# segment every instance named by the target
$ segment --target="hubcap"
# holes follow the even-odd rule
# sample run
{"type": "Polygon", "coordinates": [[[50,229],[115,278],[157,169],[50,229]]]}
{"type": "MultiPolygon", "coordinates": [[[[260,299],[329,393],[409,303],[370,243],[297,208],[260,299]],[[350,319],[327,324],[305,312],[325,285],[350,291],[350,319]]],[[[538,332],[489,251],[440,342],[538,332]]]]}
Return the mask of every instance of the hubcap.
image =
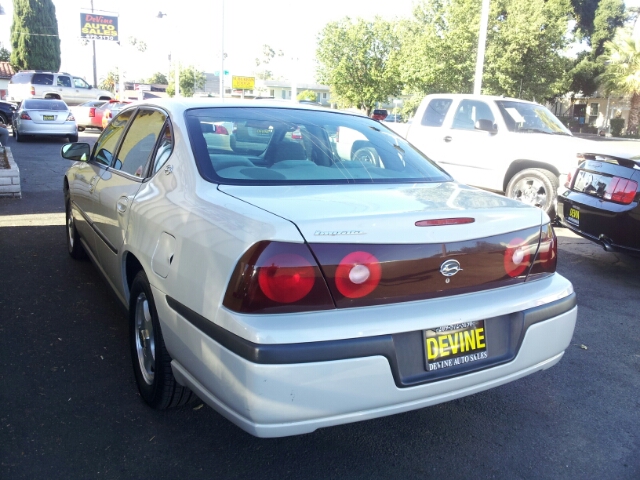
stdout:
{"type": "Polygon", "coordinates": [[[135,318],[135,333],[136,351],[141,372],[145,382],[149,385],[153,384],[155,372],[155,340],[152,319],[149,309],[148,301],[144,292],[138,296],[136,301],[135,318]]]}
{"type": "Polygon", "coordinates": [[[72,250],[74,246],[74,228],[73,217],[69,211],[67,213],[68,241],[70,250],[72,250]]]}
{"type": "Polygon", "coordinates": [[[512,198],[520,201],[524,203],[542,208],[546,208],[547,202],[547,193],[544,185],[540,180],[530,177],[522,179],[515,184],[512,190],[512,198]]]}

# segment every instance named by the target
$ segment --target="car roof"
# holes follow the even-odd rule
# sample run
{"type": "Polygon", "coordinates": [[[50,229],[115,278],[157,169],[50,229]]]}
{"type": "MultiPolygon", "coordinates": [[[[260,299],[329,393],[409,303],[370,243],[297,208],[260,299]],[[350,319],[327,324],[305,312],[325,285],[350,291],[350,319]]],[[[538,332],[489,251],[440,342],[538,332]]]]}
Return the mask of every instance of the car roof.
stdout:
{"type": "Polygon", "coordinates": [[[255,100],[251,99],[217,98],[168,98],[150,99],[133,102],[129,108],[133,108],[141,106],[155,106],[169,110],[175,114],[180,114],[187,110],[197,108],[217,107],[256,108],[273,108],[327,112],[352,116],[362,116],[351,113],[310,104],[276,100],[270,99],[259,99],[255,100]]]}
{"type": "Polygon", "coordinates": [[[456,99],[463,99],[486,100],[491,100],[495,101],[499,100],[506,101],[512,101],[531,104],[535,105],[539,105],[538,103],[527,100],[510,97],[501,96],[495,95],[478,95],[474,94],[444,93],[440,93],[436,94],[429,94],[424,98],[442,98],[444,97],[456,99]]]}

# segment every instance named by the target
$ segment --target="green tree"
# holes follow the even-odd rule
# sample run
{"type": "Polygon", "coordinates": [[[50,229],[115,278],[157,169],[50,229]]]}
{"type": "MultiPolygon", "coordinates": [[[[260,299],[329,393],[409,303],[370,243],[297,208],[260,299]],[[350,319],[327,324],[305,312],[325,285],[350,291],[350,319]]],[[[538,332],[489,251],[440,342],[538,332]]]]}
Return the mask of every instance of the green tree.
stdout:
{"type": "Polygon", "coordinates": [[[267,68],[267,67],[275,57],[283,57],[285,53],[281,50],[276,51],[267,44],[263,45],[262,57],[257,57],[255,60],[257,67],[264,66],[263,69],[255,72],[256,77],[263,80],[269,80],[274,78],[273,72],[267,68]]]}
{"type": "Polygon", "coordinates": [[[14,7],[13,22],[11,28],[11,63],[17,70],[36,69],[58,72],[61,63],[60,48],[60,40],[58,34],[58,25],[56,17],[55,7],[52,0],[14,0],[14,7]]]}
{"type": "Polygon", "coordinates": [[[5,48],[0,43],[0,61],[3,62],[9,62],[10,60],[11,52],[5,48]]]}
{"type": "Polygon", "coordinates": [[[298,101],[311,101],[315,102],[317,100],[317,96],[316,92],[309,90],[305,90],[301,92],[296,97],[298,101]]]}
{"type": "Polygon", "coordinates": [[[107,76],[102,79],[99,84],[99,88],[105,90],[109,90],[114,94],[119,83],[119,75],[118,70],[112,70],[107,73],[107,76]]]}
{"type": "Polygon", "coordinates": [[[157,72],[147,79],[146,83],[153,84],[157,84],[168,85],[168,81],[166,75],[160,72],[157,72]]]}
{"type": "MultiPolygon", "coordinates": [[[[197,89],[205,85],[206,78],[204,73],[191,66],[184,68],[180,68],[179,73],[179,83],[181,96],[186,97],[192,97],[197,89]]],[[[175,76],[174,69],[172,69],[170,74],[168,86],[166,92],[172,98],[175,94],[175,82],[174,80],[175,76]]]]}
{"type": "Polygon", "coordinates": [[[640,118],[640,38],[634,39],[632,35],[625,33],[614,40],[605,43],[605,53],[602,57],[605,63],[605,71],[597,78],[601,86],[607,94],[613,93],[632,96],[629,114],[628,132],[637,132],[640,118]]]}
{"type": "Polygon", "coordinates": [[[327,24],[319,35],[316,55],[319,64],[317,74],[318,80],[330,86],[336,97],[340,106],[356,106],[369,114],[378,102],[386,102],[389,97],[399,94],[401,87],[401,81],[398,69],[400,42],[395,24],[378,18],[373,21],[358,19],[354,21],[348,18],[327,24]]]}

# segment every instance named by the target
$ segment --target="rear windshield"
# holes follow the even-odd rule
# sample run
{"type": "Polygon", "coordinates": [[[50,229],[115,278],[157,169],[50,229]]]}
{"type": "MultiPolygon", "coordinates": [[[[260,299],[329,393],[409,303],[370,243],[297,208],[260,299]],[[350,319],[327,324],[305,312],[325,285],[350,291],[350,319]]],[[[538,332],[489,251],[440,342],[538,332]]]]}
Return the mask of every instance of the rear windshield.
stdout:
{"type": "Polygon", "coordinates": [[[439,182],[452,180],[445,172],[412,147],[406,141],[379,123],[365,117],[320,111],[274,108],[230,108],[220,107],[188,110],[186,116],[191,143],[200,173],[207,180],[215,183],[259,185],[264,184],[311,184],[439,182]]]}
{"type": "Polygon", "coordinates": [[[23,101],[23,106],[25,109],[40,110],[46,110],[63,111],[68,109],[67,105],[63,101],[52,99],[37,100],[35,99],[28,99],[23,101]]]}

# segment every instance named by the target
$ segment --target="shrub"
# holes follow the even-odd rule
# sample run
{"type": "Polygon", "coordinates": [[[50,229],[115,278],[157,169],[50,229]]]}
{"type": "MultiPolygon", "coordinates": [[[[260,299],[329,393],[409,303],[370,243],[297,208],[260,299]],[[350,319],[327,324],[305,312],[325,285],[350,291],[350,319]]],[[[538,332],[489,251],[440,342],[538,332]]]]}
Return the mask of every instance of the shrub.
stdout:
{"type": "Polygon", "coordinates": [[[612,136],[616,137],[620,137],[621,135],[622,130],[624,127],[625,122],[623,118],[612,118],[610,121],[611,130],[612,136]]]}

